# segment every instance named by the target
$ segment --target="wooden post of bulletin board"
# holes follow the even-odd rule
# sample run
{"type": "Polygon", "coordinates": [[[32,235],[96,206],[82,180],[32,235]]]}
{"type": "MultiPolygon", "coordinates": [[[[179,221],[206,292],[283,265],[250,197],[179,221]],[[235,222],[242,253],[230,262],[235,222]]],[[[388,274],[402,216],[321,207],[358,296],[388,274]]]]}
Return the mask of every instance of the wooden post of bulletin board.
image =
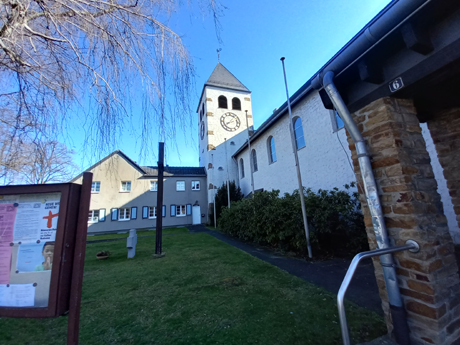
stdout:
{"type": "Polygon", "coordinates": [[[85,172],[83,174],[83,178],[80,201],[77,224],[77,229],[76,233],[75,246],[72,274],[69,307],[67,345],[78,345],[81,302],[81,298],[83,277],[84,264],[86,248],[88,215],[89,211],[91,193],[92,177],[91,173],[85,172]]]}

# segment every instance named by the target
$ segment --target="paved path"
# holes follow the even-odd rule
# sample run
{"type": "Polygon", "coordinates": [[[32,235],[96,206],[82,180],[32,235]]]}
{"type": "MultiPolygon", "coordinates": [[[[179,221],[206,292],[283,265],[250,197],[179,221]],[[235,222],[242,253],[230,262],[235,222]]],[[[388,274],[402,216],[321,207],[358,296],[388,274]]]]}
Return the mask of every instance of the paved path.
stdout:
{"type": "MultiPolygon", "coordinates": [[[[210,230],[201,225],[188,226],[190,232],[203,232],[244,251],[260,259],[278,267],[292,274],[316,285],[320,286],[333,293],[337,294],[351,260],[347,259],[333,259],[325,261],[317,261],[309,262],[301,259],[279,256],[265,249],[249,243],[245,243],[216,231],[210,230]]],[[[376,312],[382,315],[381,303],[373,270],[372,261],[369,259],[361,263],[355,274],[355,275],[346,295],[347,299],[361,306],[376,312]]]]}

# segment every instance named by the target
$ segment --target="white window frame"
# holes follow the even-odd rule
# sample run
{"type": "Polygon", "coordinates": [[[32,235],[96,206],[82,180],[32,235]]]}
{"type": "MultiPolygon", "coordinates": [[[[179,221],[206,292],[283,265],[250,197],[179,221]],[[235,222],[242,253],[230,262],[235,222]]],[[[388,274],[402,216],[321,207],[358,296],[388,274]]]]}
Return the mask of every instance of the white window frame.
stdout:
{"type": "Polygon", "coordinates": [[[156,206],[149,206],[148,213],[148,219],[156,219],[157,217],[157,213],[156,206]]]}
{"type": "MultiPolygon", "coordinates": [[[[337,121],[337,117],[339,117],[340,118],[336,110],[331,110],[330,113],[331,117],[331,121],[334,133],[346,127],[343,125],[340,128],[338,125],[337,121]]],[[[343,123],[343,119],[342,122],[343,123]]]]}
{"type": "Polygon", "coordinates": [[[245,176],[244,166],[244,162],[243,158],[240,158],[239,162],[240,168],[240,176],[242,180],[245,176]]]}
{"type": "Polygon", "coordinates": [[[119,208],[118,211],[118,220],[121,221],[127,221],[131,219],[131,208],[129,207],[125,208],[119,208]]]}
{"type": "Polygon", "coordinates": [[[158,188],[158,181],[150,181],[150,191],[155,192],[157,192],[158,188]]]}
{"type": "Polygon", "coordinates": [[[91,193],[98,193],[100,192],[100,188],[101,182],[99,181],[93,181],[91,187],[91,193]]]}
{"type": "Polygon", "coordinates": [[[120,193],[121,192],[127,193],[131,192],[131,181],[121,181],[120,193]]]}
{"type": "Polygon", "coordinates": [[[253,172],[257,172],[258,170],[257,154],[255,149],[252,149],[251,154],[250,160],[251,160],[253,172]]]}
{"type": "Polygon", "coordinates": [[[100,210],[89,210],[88,219],[88,223],[97,223],[99,222],[99,218],[100,210]]]}
{"type": "Polygon", "coordinates": [[[277,160],[276,149],[276,145],[275,140],[273,136],[270,136],[267,141],[268,147],[269,164],[272,164],[276,162],[277,160]],[[273,139],[273,148],[271,144],[273,139]]]}
{"type": "Polygon", "coordinates": [[[186,215],[186,205],[176,205],[176,211],[175,216],[178,217],[185,217],[186,215]]]}
{"type": "Polygon", "coordinates": [[[295,117],[293,120],[293,125],[295,140],[297,150],[299,150],[305,147],[306,147],[305,135],[304,134],[302,121],[300,117],[295,117]],[[303,145],[299,147],[300,142],[301,140],[303,141],[303,145]],[[295,125],[299,123],[300,123],[300,126],[295,127],[297,126],[295,125]]]}
{"type": "Polygon", "coordinates": [[[200,190],[200,188],[201,182],[197,180],[193,181],[192,180],[191,186],[191,190],[194,191],[200,190]]]}
{"type": "Polygon", "coordinates": [[[185,185],[185,181],[183,180],[179,180],[181,181],[176,181],[176,191],[185,191],[186,189],[185,185]],[[183,185],[183,189],[179,187],[179,185],[183,185]]]}

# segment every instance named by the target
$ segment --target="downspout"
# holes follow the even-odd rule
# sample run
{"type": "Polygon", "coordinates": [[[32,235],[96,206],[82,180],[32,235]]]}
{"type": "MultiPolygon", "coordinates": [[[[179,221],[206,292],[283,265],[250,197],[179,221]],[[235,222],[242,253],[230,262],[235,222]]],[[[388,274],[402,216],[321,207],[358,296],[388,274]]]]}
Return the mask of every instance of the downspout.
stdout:
{"type": "MultiPolygon", "coordinates": [[[[349,111],[334,83],[334,72],[330,71],[325,73],[323,80],[323,86],[345,126],[355,144],[366,196],[371,215],[376,238],[379,249],[391,248],[386,227],[384,221],[382,207],[379,199],[378,192],[370,161],[369,155],[364,140],[349,111]]],[[[380,255],[380,258],[389,300],[390,310],[392,318],[395,338],[398,344],[402,345],[406,345],[410,344],[409,330],[406,315],[398,285],[394,261],[391,254],[380,255]]]]}

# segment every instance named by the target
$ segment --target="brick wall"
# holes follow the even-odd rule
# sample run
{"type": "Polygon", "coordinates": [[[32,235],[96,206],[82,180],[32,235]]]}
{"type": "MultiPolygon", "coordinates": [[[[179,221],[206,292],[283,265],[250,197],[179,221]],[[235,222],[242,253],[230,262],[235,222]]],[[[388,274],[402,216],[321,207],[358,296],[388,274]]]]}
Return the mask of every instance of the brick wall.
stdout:
{"type": "MultiPolygon", "coordinates": [[[[386,224],[392,244],[401,245],[408,239],[413,239],[420,244],[422,250],[418,253],[403,252],[395,255],[399,285],[408,315],[408,319],[413,344],[447,344],[460,343],[460,283],[454,249],[447,225],[430,162],[415,109],[411,101],[388,98],[384,98],[374,102],[352,115],[367,142],[370,151],[372,164],[382,202],[386,224]]],[[[392,329],[383,274],[377,257],[374,264],[381,297],[389,331],[392,329]]],[[[371,248],[376,248],[376,242],[368,207],[361,189],[359,188],[368,237],[371,248]]],[[[354,143],[348,138],[357,180],[362,187],[362,182],[354,143]]]]}

